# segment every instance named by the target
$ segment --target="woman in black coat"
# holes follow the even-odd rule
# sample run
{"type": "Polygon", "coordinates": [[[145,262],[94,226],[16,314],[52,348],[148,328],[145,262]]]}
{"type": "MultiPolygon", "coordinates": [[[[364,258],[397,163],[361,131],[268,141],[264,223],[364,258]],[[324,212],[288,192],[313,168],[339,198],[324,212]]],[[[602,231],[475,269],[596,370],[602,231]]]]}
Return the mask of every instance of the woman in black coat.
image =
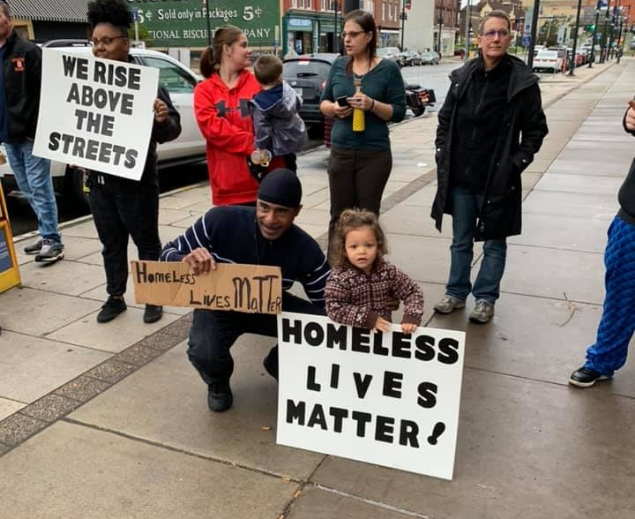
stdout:
{"type": "Polygon", "coordinates": [[[436,227],[440,230],[444,213],[453,215],[453,238],[451,248],[451,267],[445,297],[435,305],[435,311],[445,314],[464,307],[467,296],[472,292],[477,302],[469,319],[474,322],[485,323],[492,318],[504,271],[506,256],[506,237],[521,233],[521,173],[532,161],[548,131],[537,78],[522,61],[505,53],[512,39],[510,21],[505,11],[492,11],[481,21],[479,38],[480,55],[452,73],[450,90],[438,117],[439,121],[436,140],[438,187],[431,214],[436,221],[436,227]],[[484,242],[484,255],[474,286],[469,279],[475,240],[484,242]]]}

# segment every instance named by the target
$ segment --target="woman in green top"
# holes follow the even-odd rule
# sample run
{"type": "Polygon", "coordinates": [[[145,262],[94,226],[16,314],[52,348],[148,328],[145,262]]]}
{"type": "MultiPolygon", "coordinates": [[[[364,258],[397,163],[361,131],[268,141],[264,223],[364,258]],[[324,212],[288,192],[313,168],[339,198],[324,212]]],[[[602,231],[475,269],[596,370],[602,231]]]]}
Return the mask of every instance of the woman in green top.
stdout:
{"type": "Polygon", "coordinates": [[[329,177],[331,208],[330,234],[341,212],[345,209],[355,207],[369,210],[378,215],[383,192],[392,168],[388,122],[403,120],[406,108],[404,83],[397,63],[376,56],[377,30],[374,19],[370,13],[362,10],[354,10],[345,17],[342,35],[346,56],[336,60],[331,69],[322,98],[320,109],[325,116],[335,118],[331,136],[331,152],[328,171],[329,177]],[[364,129],[353,128],[354,110],[363,110],[364,129]]]}

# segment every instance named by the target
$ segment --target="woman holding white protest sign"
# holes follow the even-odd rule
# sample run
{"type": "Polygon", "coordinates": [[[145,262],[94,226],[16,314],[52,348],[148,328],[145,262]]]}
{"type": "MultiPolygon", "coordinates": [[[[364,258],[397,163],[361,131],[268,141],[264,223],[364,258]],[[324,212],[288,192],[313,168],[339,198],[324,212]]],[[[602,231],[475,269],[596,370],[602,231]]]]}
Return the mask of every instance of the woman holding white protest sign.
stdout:
{"type": "MultiPolygon", "coordinates": [[[[215,29],[212,46],[204,51],[200,61],[201,74],[207,79],[197,86],[194,93],[194,110],[199,127],[207,142],[207,162],[214,206],[244,204],[255,205],[259,184],[249,171],[248,160],[255,147],[253,123],[249,109],[249,102],[262,88],[252,73],[247,70],[251,63],[251,52],[246,36],[238,27],[228,25],[215,29]]],[[[282,157],[274,157],[269,166],[269,171],[285,166],[282,157]]]]}
{"type": "MultiPolygon", "coordinates": [[[[102,252],[107,282],[108,299],[97,316],[97,322],[104,323],[110,321],[127,309],[124,297],[128,275],[127,245],[130,236],[137,247],[139,260],[158,260],[162,248],[158,230],[159,190],[157,170],[156,145],[177,138],[181,132],[180,117],[170,100],[169,94],[160,86],[154,104],[154,121],[142,178],[137,181],[96,171],[89,172],[87,184],[90,189],[90,202],[96,228],[103,247],[102,252]]],[[[92,27],[93,56],[123,62],[130,62],[128,31],[131,21],[131,15],[125,0],[96,0],[88,4],[88,20],[92,27]]],[[[158,321],[162,316],[162,307],[148,304],[144,312],[144,322],[151,323],[158,321]]]]}

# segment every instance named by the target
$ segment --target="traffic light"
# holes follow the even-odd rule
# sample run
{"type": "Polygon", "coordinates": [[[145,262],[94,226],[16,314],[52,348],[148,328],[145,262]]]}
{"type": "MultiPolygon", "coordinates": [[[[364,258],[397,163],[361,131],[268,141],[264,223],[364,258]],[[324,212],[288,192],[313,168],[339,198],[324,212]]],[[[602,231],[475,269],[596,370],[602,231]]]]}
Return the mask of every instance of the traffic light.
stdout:
{"type": "Polygon", "coordinates": [[[586,29],[587,32],[594,32],[595,30],[595,24],[588,24],[585,29],[586,29]]]}

